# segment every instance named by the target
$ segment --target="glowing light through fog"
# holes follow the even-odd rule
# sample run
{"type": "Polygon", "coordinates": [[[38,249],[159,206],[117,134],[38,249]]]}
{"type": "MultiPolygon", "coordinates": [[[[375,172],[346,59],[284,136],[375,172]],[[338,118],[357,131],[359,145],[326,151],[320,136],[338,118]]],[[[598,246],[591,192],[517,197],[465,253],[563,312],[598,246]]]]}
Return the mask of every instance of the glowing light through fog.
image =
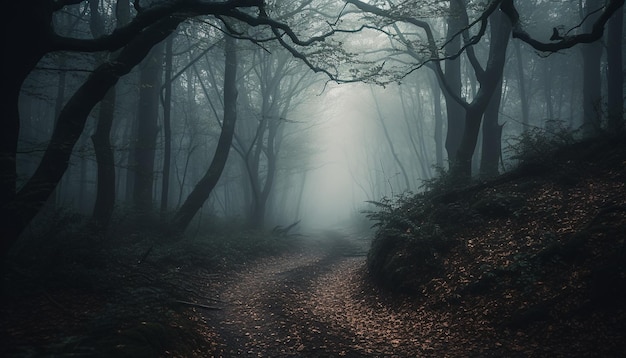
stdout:
{"type": "Polygon", "coordinates": [[[316,169],[310,172],[306,182],[303,213],[305,225],[316,227],[325,227],[342,223],[351,217],[363,201],[367,200],[365,196],[355,183],[350,172],[351,167],[353,171],[361,160],[359,153],[364,143],[366,130],[372,120],[368,112],[371,106],[368,102],[370,97],[369,90],[365,85],[345,84],[332,86],[319,99],[320,112],[323,117],[323,124],[317,128],[312,135],[317,137],[315,142],[319,144],[318,151],[313,160],[313,165],[316,169]]]}

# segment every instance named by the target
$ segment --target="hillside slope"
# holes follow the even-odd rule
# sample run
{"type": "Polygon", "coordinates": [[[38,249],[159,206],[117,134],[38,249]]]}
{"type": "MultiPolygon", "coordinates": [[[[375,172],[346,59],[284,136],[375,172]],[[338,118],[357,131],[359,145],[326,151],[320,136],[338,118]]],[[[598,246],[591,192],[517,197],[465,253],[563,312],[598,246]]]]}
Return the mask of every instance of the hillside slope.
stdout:
{"type": "Polygon", "coordinates": [[[379,203],[382,209],[372,216],[379,221],[380,226],[368,258],[369,276],[389,289],[407,293],[425,306],[446,311],[460,325],[492,354],[570,356],[624,356],[626,352],[626,166],[626,141],[617,138],[586,141],[544,153],[507,174],[489,181],[447,191],[435,186],[425,193],[391,202],[379,203]]]}

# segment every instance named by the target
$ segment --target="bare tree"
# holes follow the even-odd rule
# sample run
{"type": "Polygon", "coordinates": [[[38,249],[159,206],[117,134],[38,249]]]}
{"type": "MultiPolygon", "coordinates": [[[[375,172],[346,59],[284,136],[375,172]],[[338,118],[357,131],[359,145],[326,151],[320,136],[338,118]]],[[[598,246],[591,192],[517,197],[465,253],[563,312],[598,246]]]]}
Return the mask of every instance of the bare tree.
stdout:
{"type": "MultiPolygon", "coordinates": [[[[623,4],[624,0],[611,0],[603,7],[597,9],[595,18],[584,18],[590,24],[585,26],[588,31],[575,35],[561,36],[557,33],[549,43],[535,39],[526,32],[519,19],[519,14],[513,0],[495,0],[488,3],[476,19],[470,22],[465,11],[459,11],[463,26],[459,31],[448,36],[444,46],[451,46],[458,37],[463,37],[463,44],[456,53],[447,53],[442,56],[429,23],[413,16],[407,11],[407,7],[415,4],[403,3],[403,7],[380,8],[357,0],[346,0],[347,3],[352,4],[362,11],[386,19],[378,29],[383,32],[389,33],[382,28],[390,22],[410,24],[423,30],[426,38],[426,49],[429,54],[408,71],[410,72],[429,64],[435,69],[445,94],[465,109],[463,134],[451,168],[461,177],[470,178],[473,158],[483,117],[494,93],[500,84],[504,66],[507,45],[510,37],[520,39],[540,51],[554,52],[583,43],[593,43],[601,38],[607,21],[623,4]],[[466,101],[458,96],[456,87],[447,81],[440,62],[458,58],[462,53],[466,54],[480,86],[470,102],[466,101]],[[491,24],[490,50],[484,69],[477,58],[472,47],[484,37],[488,24],[491,24]],[[475,26],[479,27],[476,33],[470,37],[468,30],[475,26]]],[[[417,44],[404,41],[408,50],[420,48],[417,44]]],[[[460,0],[450,1],[462,4],[460,0]]]]}
{"type": "Polygon", "coordinates": [[[236,82],[237,66],[236,44],[234,39],[226,37],[224,50],[225,54],[224,95],[224,114],[222,124],[222,129],[214,156],[204,176],[198,183],[180,208],[176,213],[172,225],[172,229],[176,232],[183,232],[214,189],[223,171],[227,161],[235,129],[235,125],[237,118],[237,86],[236,82]]]}
{"type": "Polygon", "coordinates": [[[2,14],[3,33],[15,36],[7,36],[5,50],[12,56],[3,56],[2,76],[3,108],[3,130],[0,135],[0,227],[3,233],[0,253],[3,257],[13,245],[23,230],[43,206],[67,168],[68,160],[77,141],[85,126],[86,119],[93,108],[117,82],[120,77],[126,74],[147,56],[151,49],[175,30],[180,23],[191,17],[207,15],[215,16],[220,20],[230,19],[252,26],[263,26],[271,28],[280,41],[289,47],[286,38],[293,44],[305,46],[319,42],[332,35],[335,31],[307,40],[301,40],[286,24],[270,18],[266,11],[264,2],[260,0],[229,0],[221,2],[189,1],[176,1],[160,2],[144,9],[138,0],[134,2],[137,15],[127,24],[106,35],[91,39],[65,37],[56,33],[52,20],[54,13],[68,6],[80,4],[81,0],[54,1],[50,0],[37,0],[33,2],[9,2],[2,14]],[[20,119],[18,107],[18,99],[22,85],[37,63],[44,55],[61,50],[81,52],[120,51],[118,55],[96,68],[69,100],[60,112],[51,140],[36,171],[26,183],[17,192],[16,183],[16,158],[20,119]],[[25,51],[22,43],[29,43],[29,47],[25,51]],[[255,8],[256,13],[244,9],[255,8]]]}

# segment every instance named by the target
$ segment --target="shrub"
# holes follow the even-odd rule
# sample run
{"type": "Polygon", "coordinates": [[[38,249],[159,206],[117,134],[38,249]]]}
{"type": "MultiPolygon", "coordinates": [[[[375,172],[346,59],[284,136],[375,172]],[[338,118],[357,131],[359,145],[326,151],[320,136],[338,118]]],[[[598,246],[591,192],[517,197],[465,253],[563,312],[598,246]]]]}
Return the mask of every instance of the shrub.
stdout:
{"type": "Polygon", "coordinates": [[[553,154],[560,148],[576,143],[578,134],[576,131],[572,131],[565,126],[564,122],[556,120],[550,120],[545,128],[534,127],[524,132],[519,136],[511,138],[505,152],[509,158],[513,160],[519,165],[542,163],[548,164],[556,159],[553,154]]]}
{"type": "Polygon", "coordinates": [[[444,206],[436,206],[423,194],[404,193],[393,199],[385,198],[378,202],[370,202],[379,210],[366,212],[368,218],[375,222],[373,226],[378,228],[368,256],[368,267],[371,277],[388,288],[397,291],[415,291],[418,286],[428,281],[437,274],[442,266],[442,258],[454,243],[436,219],[446,215],[438,215],[444,206]]]}

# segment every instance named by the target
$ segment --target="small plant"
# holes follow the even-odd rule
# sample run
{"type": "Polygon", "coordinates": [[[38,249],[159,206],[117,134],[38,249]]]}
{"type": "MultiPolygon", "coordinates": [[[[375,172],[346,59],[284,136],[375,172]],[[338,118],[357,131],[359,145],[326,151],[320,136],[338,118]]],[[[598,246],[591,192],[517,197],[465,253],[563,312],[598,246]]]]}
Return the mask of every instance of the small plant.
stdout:
{"type": "Polygon", "coordinates": [[[566,127],[563,121],[555,120],[551,120],[547,122],[546,128],[541,128],[535,127],[523,132],[520,136],[512,138],[505,152],[509,154],[509,158],[521,164],[548,162],[553,159],[550,154],[555,152],[558,149],[577,142],[577,132],[566,127]]]}
{"type": "Polygon", "coordinates": [[[444,193],[456,188],[461,187],[467,184],[467,179],[463,177],[460,177],[453,172],[441,166],[434,166],[434,170],[436,171],[436,175],[429,179],[425,179],[422,184],[420,188],[424,190],[424,192],[434,196],[444,193]]]}
{"type": "Polygon", "coordinates": [[[368,219],[375,222],[371,227],[382,227],[397,224],[402,227],[410,223],[406,221],[405,215],[402,215],[403,209],[409,211],[416,206],[414,201],[417,197],[410,192],[406,192],[392,198],[384,197],[379,201],[368,201],[366,202],[374,206],[376,210],[366,210],[361,213],[365,214],[368,219]]]}

